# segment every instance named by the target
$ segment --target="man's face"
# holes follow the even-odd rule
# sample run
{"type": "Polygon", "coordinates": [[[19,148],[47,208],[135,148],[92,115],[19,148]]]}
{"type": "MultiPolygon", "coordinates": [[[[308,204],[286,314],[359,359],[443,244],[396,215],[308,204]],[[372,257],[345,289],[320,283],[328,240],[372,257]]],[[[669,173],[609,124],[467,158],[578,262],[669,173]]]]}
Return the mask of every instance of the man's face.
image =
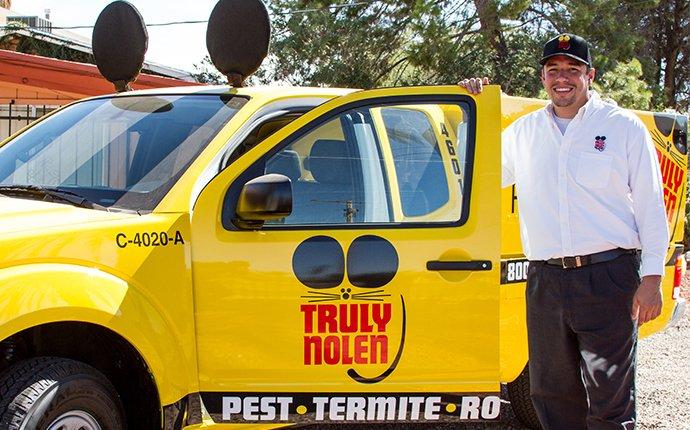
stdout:
{"type": "Polygon", "coordinates": [[[549,58],[542,68],[541,73],[541,78],[543,85],[554,105],[561,108],[571,108],[578,109],[587,103],[587,93],[590,83],[594,80],[595,69],[588,69],[587,65],[569,57],[565,56],[556,56],[549,58]]]}

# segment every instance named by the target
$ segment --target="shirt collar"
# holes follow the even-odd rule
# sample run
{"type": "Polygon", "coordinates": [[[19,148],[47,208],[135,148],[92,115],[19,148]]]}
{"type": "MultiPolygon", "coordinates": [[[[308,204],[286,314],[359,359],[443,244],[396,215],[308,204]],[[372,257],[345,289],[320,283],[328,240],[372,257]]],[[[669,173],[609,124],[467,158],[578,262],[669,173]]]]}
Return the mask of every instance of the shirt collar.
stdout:
{"type": "MultiPolygon", "coordinates": [[[[577,114],[573,119],[579,118],[583,119],[587,116],[593,111],[597,108],[601,106],[603,102],[601,99],[599,94],[594,90],[589,90],[588,93],[589,97],[587,103],[579,109],[577,114]]],[[[545,108],[546,112],[553,118],[555,119],[556,115],[553,111],[553,105],[550,101],[545,108]]]]}

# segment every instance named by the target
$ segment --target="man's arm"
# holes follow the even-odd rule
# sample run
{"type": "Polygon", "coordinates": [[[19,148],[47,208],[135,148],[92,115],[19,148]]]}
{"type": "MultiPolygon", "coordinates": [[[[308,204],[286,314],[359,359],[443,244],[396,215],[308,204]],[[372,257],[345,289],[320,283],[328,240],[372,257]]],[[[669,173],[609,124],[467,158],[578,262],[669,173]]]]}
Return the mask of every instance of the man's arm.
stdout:
{"type": "Polygon", "coordinates": [[[660,316],[663,303],[661,288],[661,279],[664,272],[665,257],[668,246],[669,234],[663,197],[663,182],[655,148],[649,133],[641,122],[637,119],[628,132],[629,185],[632,193],[634,215],[638,230],[642,247],[641,273],[642,281],[633,299],[632,316],[637,319],[639,326],[660,316]]]}

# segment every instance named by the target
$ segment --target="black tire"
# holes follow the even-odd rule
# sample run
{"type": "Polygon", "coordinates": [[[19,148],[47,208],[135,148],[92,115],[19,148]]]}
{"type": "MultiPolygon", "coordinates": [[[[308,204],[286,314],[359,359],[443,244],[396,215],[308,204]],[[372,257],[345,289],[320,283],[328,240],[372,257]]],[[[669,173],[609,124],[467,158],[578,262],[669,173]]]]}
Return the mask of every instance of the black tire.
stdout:
{"type": "Polygon", "coordinates": [[[507,384],[508,393],[512,409],[519,420],[522,424],[531,429],[538,430],[543,430],[531,400],[530,393],[529,373],[527,365],[524,370],[514,381],[507,384]]]}
{"type": "Polygon", "coordinates": [[[39,357],[21,361],[8,368],[0,377],[0,429],[17,430],[21,428],[43,430],[56,425],[58,418],[70,415],[91,418],[104,430],[120,430],[125,429],[124,411],[119,397],[115,389],[105,376],[95,369],[83,363],[68,359],[52,357],[39,357]]]}

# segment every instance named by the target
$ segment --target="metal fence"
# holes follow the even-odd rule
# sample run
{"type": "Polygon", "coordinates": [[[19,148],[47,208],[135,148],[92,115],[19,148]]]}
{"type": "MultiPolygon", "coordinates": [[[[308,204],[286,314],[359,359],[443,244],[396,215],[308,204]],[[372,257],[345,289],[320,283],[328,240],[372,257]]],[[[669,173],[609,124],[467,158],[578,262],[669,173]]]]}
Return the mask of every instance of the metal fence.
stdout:
{"type": "Polygon", "coordinates": [[[0,140],[4,139],[48,113],[56,109],[59,106],[51,106],[43,105],[39,106],[29,105],[22,105],[6,104],[0,106],[0,140]]]}

